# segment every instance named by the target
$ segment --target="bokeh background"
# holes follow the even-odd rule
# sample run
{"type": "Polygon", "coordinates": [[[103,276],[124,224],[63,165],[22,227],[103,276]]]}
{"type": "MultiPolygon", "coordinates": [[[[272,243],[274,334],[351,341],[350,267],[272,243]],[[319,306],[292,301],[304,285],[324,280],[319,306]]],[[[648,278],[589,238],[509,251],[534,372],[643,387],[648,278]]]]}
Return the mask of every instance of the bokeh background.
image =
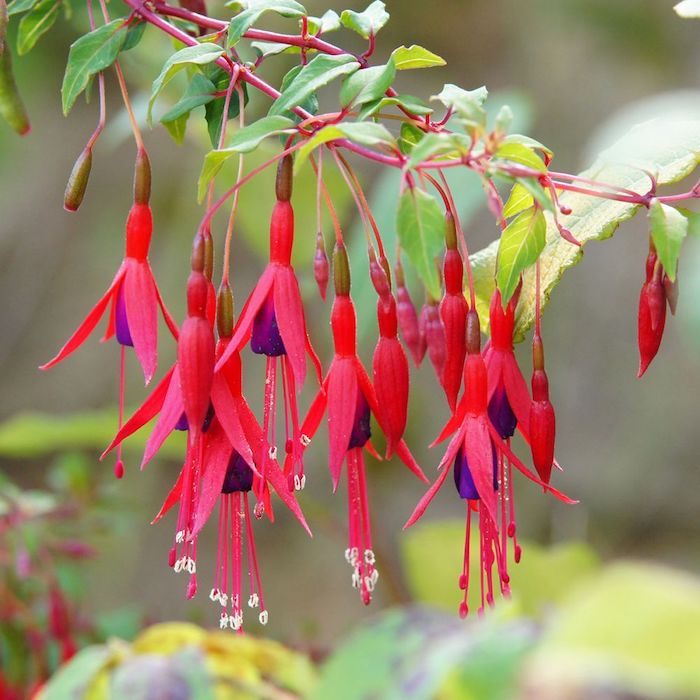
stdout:
{"type": "MultiPolygon", "coordinates": [[[[642,381],[637,381],[636,310],[647,245],[646,223],[641,215],[608,241],[589,245],[581,265],[567,272],[544,316],[543,329],[558,430],[557,454],[566,471],[556,475],[556,485],[581,501],[578,506],[562,506],[521,482],[517,487],[519,526],[524,537],[545,544],[576,540],[589,542],[604,559],[632,556],[664,562],[698,573],[700,561],[698,394],[700,385],[700,243],[688,239],[680,263],[680,301],[677,316],[668,322],[661,353],[642,381]]],[[[97,104],[80,102],[67,120],[61,114],[59,93],[68,46],[85,20],[78,17],[51,33],[28,57],[15,60],[19,83],[32,117],[33,133],[21,140],[0,123],[0,378],[0,420],[16,423],[0,426],[0,457],[7,474],[25,486],[42,486],[48,467],[66,447],[109,482],[114,462],[98,463],[99,443],[107,441],[116,413],[118,358],[117,346],[92,341],[47,375],[36,369],[56,351],[107,286],[122,256],[123,227],[129,204],[134,151],[112,73],[108,76],[108,127],[96,149],[89,191],[78,214],[66,214],[61,206],[66,177],[97,120],[97,104]]],[[[526,131],[556,151],[555,169],[576,172],[588,165],[596,152],[633,123],[672,111],[700,118],[700,24],[680,20],[672,11],[673,0],[557,0],[439,1],[388,0],[392,20],[380,35],[376,59],[384,59],[396,45],[418,43],[445,57],[448,66],[399,76],[404,91],[427,98],[448,81],[470,88],[486,84],[496,102],[509,102],[526,131]]],[[[368,614],[352,587],[344,558],[346,502],[342,493],[332,497],[320,439],[308,457],[309,482],[301,500],[316,534],[312,542],[279,507],[277,524],[257,526],[271,637],[321,648],[368,614]]],[[[217,615],[204,595],[189,603],[184,600],[185,581],[169,572],[166,560],[174,525],[171,519],[149,526],[179,469],[175,447],[140,474],[138,448],[126,452],[126,477],[112,486],[116,516],[99,535],[99,554],[89,566],[83,583],[85,607],[95,611],[131,609],[155,619],[191,619],[213,624],[217,615]]],[[[161,125],[145,132],[153,166],[154,239],[151,262],[172,313],[182,319],[190,242],[203,208],[196,203],[196,179],[209,142],[204,128],[193,119],[184,145],[176,146],[161,125]]],[[[402,569],[402,526],[424,488],[396,462],[370,465],[369,487],[381,574],[373,611],[409,597],[402,569]]],[[[239,309],[262,267],[272,195],[270,176],[244,191],[232,272],[239,309]]],[[[427,362],[414,376],[408,442],[430,475],[441,453],[426,449],[448,414],[427,362]]],[[[313,252],[312,188],[308,182],[297,187],[299,268],[308,300],[312,338],[328,362],[328,307],[317,299],[308,264],[313,252]]],[[[141,47],[124,56],[123,63],[134,101],[143,114],[150,86],[169,50],[166,40],[150,29],[141,47]]],[[[467,232],[473,250],[497,235],[492,220],[481,206],[469,218],[467,232]]],[[[260,359],[245,352],[247,392],[259,408],[263,390],[260,359]]],[[[201,541],[200,588],[208,591],[216,534],[210,527],[201,541]]],[[[461,504],[446,487],[425,518],[462,517],[461,504]]],[[[349,237],[358,231],[347,193],[336,177],[339,205],[349,237]]],[[[307,1],[310,13],[364,7],[363,2],[307,1]]],[[[127,404],[134,408],[145,395],[132,361],[127,404]]],[[[369,197],[376,193],[381,172],[357,161],[369,197]]],[[[374,333],[373,306],[361,310],[367,330],[362,353],[370,358],[374,333]]],[[[277,82],[292,58],[266,62],[262,75],[277,82]]],[[[161,373],[170,365],[175,349],[161,328],[161,373]]],[[[253,94],[250,115],[263,115],[269,102],[253,94]]],[[[383,196],[376,206],[391,221],[391,199],[383,196]]],[[[455,610],[460,549],[453,553],[455,610]]],[[[214,236],[223,237],[224,221],[218,220],[214,236]]],[[[368,283],[356,272],[355,289],[368,283]]]]}

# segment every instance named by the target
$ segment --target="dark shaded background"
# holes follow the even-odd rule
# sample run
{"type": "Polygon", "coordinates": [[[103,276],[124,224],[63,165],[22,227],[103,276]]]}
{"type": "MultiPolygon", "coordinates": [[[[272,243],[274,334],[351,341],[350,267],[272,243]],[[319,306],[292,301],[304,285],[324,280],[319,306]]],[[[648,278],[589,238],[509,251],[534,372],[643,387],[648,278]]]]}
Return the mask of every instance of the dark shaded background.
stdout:
{"type": "MultiPolygon", "coordinates": [[[[585,538],[604,558],[631,554],[669,562],[697,572],[700,568],[698,509],[698,391],[700,387],[700,247],[695,239],[686,243],[680,269],[681,298],[677,317],[668,323],[662,351],[643,381],[637,381],[636,308],[647,244],[644,219],[626,224],[613,240],[588,246],[584,262],[565,276],[543,321],[549,375],[558,424],[558,455],[566,470],[556,485],[582,501],[577,507],[564,507],[528,488],[519,488],[519,525],[525,536],[545,543],[585,538]]],[[[0,124],[0,297],[2,304],[0,416],[5,419],[25,410],[60,414],[112,407],[116,401],[117,349],[92,342],[46,376],[36,370],[63,342],[109,282],[121,258],[123,225],[129,205],[133,151],[112,74],[108,79],[110,126],[98,145],[87,198],[78,214],[66,214],[60,206],[66,178],[96,120],[96,104],[79,104],[67,120],[60,113],[60,85],[69,43],[78,32],[65,22],[28,57],[16,61],[18,78],[32,117],[33,133],[22,141],[0,124]]],[[[589,163],[605,124],[626,109],[618,127],[678,108],[700,117],[700,24],[677,19],[670,0],[559,0],[439,1],[389,0],[392,20],[379,37],[377,61],[385,58],[395,45],[420,43],[445,57],[448,67],[400,75],[403,90],[427,98],[448,81],[470,88],[486,84],[492,93],[517,90],[516,109],[533,111],[531,134],[555,150],[557,170],[579,171],[589,163]]],[[[345,497],[332,497],[322,449],[308,454],[309,484],[302,500],[316,533],[312,543],[279,507],[279,524],[258,526],[265,591],[271,613],[269,634],[295,641],[305,638],[323,644],[365,614],[343,560],[345,497]]],[[[118,486],[132,526],[104,538],[100,556],[90,568],[85,591],[89,606],[102,610],[133,602],[155,617],[216,619],[209,602],[184,602],[184,581],[171,574],[165,565],[174,523],[148,527],[179,467],[161,460],[139,474],[133,452],[127,462],[127,476],[118,486]]],[[[190,241],[202,211],[196,202],[196,179],[207,144],[204,130],[192,129],[185,146],[175,147],[161,126],[146,134],[154,171],[153,205],[156,229],[151,259],[167,301],[177,319],[182,318],[190,241]]],[[[405,598],[399,559],[400,528],[424,489],[396,463],[371,465],[370,484],[377,548],[384,559],[375,607],[405,598]]],[[[446,415],[444,402],[427,366],[416,374],[410,417],[410,443],[429,474],[440,454],[423,446],[438,432],[446,415]]],[[[150,29],[142,47],[123,59],[136,104],[143,107],[152,81],[166,57],[167,41],[150,29]]],[[[260,259],[238,244],[235,250],[234,277],[239,308],[261,267],[260,259]]],[[[265,238],[271,191],[258,188],[249,199],[256,207],[242,222],[265,238]]],[[[41,484],[48,458],[34,461],[4,460],[7,470],[25,484],[41,484]]],[[[312,335],[328,356],[327,312],[308,285],[312,335]]],[[[467,228],[474,248],[494,236],[493,222],[481,211],[467,228]]],[[[463,510],[447,488],[427,517],[459,516],[463,510]]],[[[206,591],[215,535],[211,528],[202,545],[200,588],[206,591]]],[[[262,390],[259,360],[249,362],[248,393],[259,407],[262,390]]],[[[289,58],[266,64],[263,74],[274,82],[289,58]]],[[[132,362],[131,405],[143,394],[132,362]]],[[[312,14],[349,4],[306,2],[312,14]]],[[[173,345],[162,342],[161,372],[174,356],[173,345]]],[[[370,194],[377,170],[368,168],[362,172],[370,194]]],[[[254,96],[252,112],[262,114],[268,102],[254,96]]],[[[111,480],[111,464],[90,460],[111,480]]],[[[332,40],[353,46],[354,38],[338,34],[332,40]]]]}

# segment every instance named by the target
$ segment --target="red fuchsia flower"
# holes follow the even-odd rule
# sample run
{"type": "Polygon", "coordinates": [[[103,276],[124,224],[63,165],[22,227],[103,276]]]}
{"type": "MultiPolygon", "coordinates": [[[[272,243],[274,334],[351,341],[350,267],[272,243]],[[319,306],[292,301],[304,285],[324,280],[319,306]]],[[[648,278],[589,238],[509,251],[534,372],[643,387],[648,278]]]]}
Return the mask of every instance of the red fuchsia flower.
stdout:
{"type": "Polygon", "coordinates": [[[454,412],[462,380],[466,351],[465,331],[466,327],[466,318],[469,307],[463,293],[463,262],[457,246],[455,223],[451,213],[447,212],[445,217],[446,225],[446,250],[443,268],[445,287],[445,294],[440,304],[439,311],[445,335],[445,359],[442,373],[439,377],[447,398],[450,409],[454,412]]]}
{"type": "MultiPolygon", "coordinates": [[[[242,624],[241,582],[243,541],[247,542],[249,576],[251,581],[250,607],[260,606],[259,620],[265,625],[268,616],[262,596],[259,570],[251,526],[248,492],[252,489],[256,497],[255,516],[260,518],[264,512],[274,521],[270,495],[270,485],[308,532],[308,526],[296,500],[290,491],[277,461],[266,470],[264,481],[260,474],[260,466],[269,459],[271,450],[260,426],[242,393],[241,362],[239,352],[233,352],[218,372],[212,375],[203,418],[204,394],[196,390],[189,403],[197,405],[195,411],[187,412],[179,352],[177,363],[120,431],[107,449],[106,453],[158,415],[157,421],[146,446],[141,468],[153,457],[169,434],[176,429],[188,430],[188,454],[178,478],[153,522],[157,522],[176,504],[180,504],[175,542],[170,552],[169,565],[176,570],[189,572],[188,598],[196,593],[196,545],[198,536],[213,511],[217,500],[221,501],[219,533],[219,554],[214,587],[209,596],[224,607],[220,621],[239,631],[242,624]],[[193,457],[189,448],[192,444],[200,444],[193,457]],[[201,424],[199,432],[190,428],[201,424]]],[[[224,282],[219,293],[217,317],[219,335],[214,358],[208,361],[208,351],[200,352],[201,360],[189,358],[190,365],[200,364],[199,377],[205,385],[209,383],[207,367],[223,356],[230,343],[233,324],[233,304],[230,287],[224,282]]],[[[192,285],[190,317],[203,319],[206,314],[206,285],[201,281],[202,274],[194,272],[197,281],[192,285]]],[[[183,336],[188,323],[183,324],[183,336]]],[[[205,328],[197,322],[197,328],[205,328]]]]}
{"type": "MultiPolygon", "coordinates": [[[[102,342],[115,337],[121,348],[119,406],[119,425],[122,421],[124,400],[125,346],[133,347],[144,374],[145,383],[149,384],[155,372],[157,364],[157,309],[160,308],[166,323],[174,338],[178,339],[178,328],[166,308],[154,278],[148,259],[148,255],[152,233],[152,214],[148,203],[150,195],[150,166],[145,151],[139,150],[136,163],[134,191],[134,201],[126,223],[126,247],[125,256],[109,288],[89,313],[83,322],[54,358],[40,367],[46,370],[68,357],[89,337],[109,306],[107,328],[102,342]]],[[[120,479],[123,475],[123,464],[120,452],[115,467],[115,475],[120,479]]]]}
{"type": "Polygon", "coordinates": [[[148,203],[150,192],[150,168],[145,151],[139,151],[136,168],[135,198],[126,223],[126,253],[111,285],[89,313],[83,322],[55,357],[40,368],[48,369],[67,357],[87,339],[110,305],[108,324],[103,342],[115,336],[119,345],[133,347],[144,373],[146,384],[150,382],[155,372],[157,363],[157,308],[160,308],[167,325],[174,337],[178,336],[177,326],[167,311],[155,281],[148,259],[148,255],[152,233],[152,214],[148,203]],[[149,185],[138,184],[147,179],[149,185]],[[140,171],[147,171],[149,175],[141,175],[140,171]]]}
{"type": "Polygon", "coordinates": [[[519,460],[491,423],[488,416],[488,385],[486,364],[480,352],[479,319],[474,308],[467,315],[467,354],[464,371],[465,393],[455,413],[435,442],[439,442],[456,431],[439,465],[441,474],[419,503],[404,527],[409,527],[422,516],[449,473],[448,465],[452,464],[456,489],[467,505],[466,530],[464,557],[459,583],[464,595],[459,611],[462,617],[468,614],[467,598],[470,579],[471,513],[477,513],[480,537],[481,609],[494,602],[494,566],[502,595],[509,594],[509,577],[507,569],[507,530],[508,524],[507,501],[509,497],[500,466],[502,454],[527,477],[567,503],[573,501],[542,481],[519,460]]]}
{"type": "Polygon", "coordinates": [[[674,293],[670,280],[665,284],[665,274],[651,239],[646,264],[646,278],[640,294],[638,317],[638,343],[640,358],[638,377],[643,375],[658,352],[662,340],[666,317],[667,286],[671,293],[669,297],[669,305],[674,313],[677,296],[677,288],[674,293]]]}
{"type": "MultiPolygon", "coordinates": [[[[288,476],[290,490],[304,488],[305,478],[301,447],[297,396],[306,378],[306,353],[311,358],[320,383],[322,375],[321,366],[309,340],[298,282],[291,261],[294,233],[294,212],[290,201],[292,190],[292,156],[287,156],[281,162],[278,172],[276,188],[277,201],[273,211],[270,229],[270,261],[245,304],[229,345],[218,362],[217,369],[221,368],[233,353],[239,351],[249,340],[254,353],[267,356],[264,404],[263,429],[271,446],[270,461],[276,457],[276,426],[277,384],[281,383],[284,402],[285,430],[285,452],[292,452],[288,476]],[[278,374],[278,359],[282,366],[278,374]]],[[[263,475],[267,468],[265,461],[260,469],[263,475]]]]}
{"type": "MultiPolygon", "coordinates": [[[[385,434],[387,430],[374,388],[356,352],[356,314],[350,293],[350,270],[344,245],[338,242],[334,255],[334,278],[336,295],[331,314],[331,326],[333,335],[335,354],[325,379],[311,406],[301,429],[300,446],[302,451],[309,445],[326,411],[329,436],[329,465],[334,493],[339,484],[343,462],[347,464],[349,536],[345,557],[353,570],[353,586],[359,589],[363,603],[369,604],[378,576],[372,542],[363,447],[378,459],[376,451],[371,443],[370,413],[374,415],[385,434]]],[[[408,468],[421,479],[428,481],[402,439],[395,445],[395,452],[408,468]]],[[[287,454],[287,460],[291,460],[293,455],[287,454]]]]}
{"type": "Polygon", "coordinates": [[[396,445],[402,438],[406,427],[409,390],[409,373],[408,360],[397,335],[398,324],[396,302],[391,292],[387,273],[371,251],[370,269],[379,297],[377,304],[377,316],[380,335],[373,356],[373,374],[374,386],[382,416],[382,423],[385,427],[387,440],[386,459],[391,458],[396,445]]]}
{"type": "Polygon", "coordinates": [[[425,336],[421,330],[417,312],[405,283],[404,274],[400,259],[397,259],[395,270],[397,289],[396,295],[397,303],[397,313],[398,323],[402,338],[411,353],[415,366],[420,366],[427,348],[425,336]]]}
{"type": "Polygon", "coordinates": [[[530,444],[535,468],[544,482],[549,484],[554,458],[554,453],[556,429],[554,409],[549,399],[549,389],[548,380],[544,367],[544,353],[542,339],[537,331],[533,339],[533,354],[532,399],[529,416],[529,422],[530,444]]]}

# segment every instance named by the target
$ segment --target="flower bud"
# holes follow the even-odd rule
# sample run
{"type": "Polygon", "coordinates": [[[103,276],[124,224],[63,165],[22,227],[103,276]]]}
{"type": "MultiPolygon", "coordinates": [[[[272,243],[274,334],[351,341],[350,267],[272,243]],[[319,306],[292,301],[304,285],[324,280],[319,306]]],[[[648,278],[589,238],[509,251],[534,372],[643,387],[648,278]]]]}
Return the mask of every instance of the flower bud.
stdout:
{"type": "Polygon", "coordinates": [[[233,330],[233,295],[228,280],[223,280],[218,291],[216,316],[217,328],[218,334],[220,338],[230,338],[233,330]]]}
{"type": "Polygon", "coordinates": [[[60,588],[56,585],[52,585],[49,590],[49,628],[51,636],[55,639],[59,640],[65,638],[70,633],[69,616],[67,603],[60,588]]]}
{"type": "Polygon", "coordinates": [[[381,336],[376,346],[373,357],[373,373],[374,385],[380,410],[380,422],[387,439],[387,459],[391,456],[396,446],[403,436],[407,420],[407,409],[409,389],[409,373],[407,357],[396,335],[392,337],[381,336]]]}
{"type": "Polygon", "coordinates": [[[370,260],[369,264],[370,274],[370,278],[377,293],[381,299],[385,299],[391,295],[391,285],[385,267],[378,262],[374,250],[370,246],[369,251],[369,256],[370,260]]]}
{"type": "Polygon", "coordinates": [[[446,356],[446,341],[445,332],[442,321],[439,314],[439,308],[435,300],[429,299],[422,307],[419,323],[427,346],[428,355],[437,377],[441,380],[444,368],[446,356]]]}
{"type": "Polygon", "coordinates": [[[643,375],[656,355],[660,346],[664,331],[666,311],[666,297],[663,286],[660,282],[653,280],[644,283],[640,294],[638,316],[638,344],[640,359],[638,378],[643,375]]]}
{"type": "Polygon", "coordinates": [[[135,163],[134,178],[134,202],[138,204],[148,204],[150,199],[151,189],[151,170],[149,158],[146,151],[143,147],[139,147],[135,163]]]}
{"type": "Polygon", "coordinates": [[[277,200],[287,202],[291,199],[293,186],[293,161],[292,156],[288,154],[280,160],[277,171],[275,187],[276,196],[277,200]]]}
{"type": "Polygon", "coordinates": [[[348,296],[350,292],[350,287],[351,283],[349,263],[346,248],[342,242],[337,242],[334,249],[333,258],[333,271],[335,292],[336,296],[348,296]]]}
{"type": "MultiPolygon", "coordinates": [[[[533,400],[530,407],[529,420],[529,434],[533,463],[540,477],[544,483],[549,483],[554,459],[554,452],[556,428],[555,411],[549,399],[540,401],[533,400]]],[[[533,375],[533,386],[535,381],[533,375]]]]}
{"type": "Polygon", "coordinates": [[[467,315],[466,344],[467,348],[467,353],[472,354],[479,354],[481,342],[479,317],[476,309],[470,309],[467,315]]]}
{"type": "Polygon", "coordinates": [[[0,115],[19,135],[27,135],[31,129],[26,109],[20,97],[13,75],[10,50],[5,45],[4,50],[0,52],[0,115]]]}
{"type": "Polygon", "coordinates": [[[398,262],[396,267],[397,293],[397,309],[398,323],[402,338],[409,350],[417,367],[421,364],[426,350],[426,342],[420,328],[418,315],[405,283],[401,266],[398,262]]]}
{"type": "Polygon", "coordinates": [[[201,272],[193,271],[188,278],[187,287],[187,308],[189,317],[199,317],[204,318],[206,315],[208,291],[208,281],[201,272]]]}
{"type": "Polygon", "coordinates": [[[314,277],[322,300],[325,301],[326,299],[327,288],[329,279],[329,263],[325,248],[325,245],[322,232],[318,231],[316,238],[316,249],[313,263],[314,277]]]}
{"type": "Polygon", "coordinates": [[[64,209],[67,211],[75,212],[80,206],[84,197],[88,183],[92,162],[92,149],[88,146],[86,146],[76,160],[69,177],[64,195],[64,209]]]}
{"type": "Polygon", "coordinates": [[[455,223],[454,218],[451,212],[447,211],[445,215],[445,243],[448,251],[457,251],[457,240],[455,223]]]}
{"type": "Polygon", "coordinates": [[[134,203],[130,210],[126,225],[126,256],[134,258],[138,260],[145,260],[148,255],[152,233],[153,226],[151,209],[148,204],[142,204],[134,203]]]}

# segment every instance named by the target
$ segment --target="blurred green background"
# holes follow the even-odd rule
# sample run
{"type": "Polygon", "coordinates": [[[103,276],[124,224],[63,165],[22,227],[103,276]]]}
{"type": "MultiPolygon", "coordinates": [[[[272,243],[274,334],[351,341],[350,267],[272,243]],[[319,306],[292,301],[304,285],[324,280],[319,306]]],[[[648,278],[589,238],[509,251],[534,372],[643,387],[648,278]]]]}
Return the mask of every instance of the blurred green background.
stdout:
{"type": "MultiPolygon", "coordinates": [[[[700,572],[698,402],[700,372],[700,244],[688,239],[680,262],[680,300],[677,317],[668,321],[661,353],[643,380],[637,382],[636,309],[648,241],[643,217],[624,226],[612,240],[588,246],[583,263],[567,273],[543,319],[543,332],[558,430],[557,455],[566,471],[556,475],[556,486],[581,501],[578,506],[563,506],[520,481],[516,486],[520,533],[529,540],[548,545],[574,540],[589,543],[602,558],[640,557],[700,572]]],[[[129,207],[134,150],[112,72],[107,76],[109,126],[97,146],[87,198],[76,215],[62,211],[65,179],[97,120],[97,104],[80,102],[67,120],[61,116],[59,91],[69,43],[77,36],[75,25],[62,22],[29,56],[15,60],[17,77],[32,118],[32,134],[21,140],[0,123],[0,297],[2,304],[0,419],[21,421],[0,429],[0,460],[10,476],[25,486],[42,485],[48,465],[66,448],[86,453],[93,469],[112,481],[112,461],[98,462],[99,447],[108,441],[116,411],[118,352],[115,344],[99,345],[96,337],[48,375],[35,369],[55,353],[109,283],[122,255],[124,221],[129,207]],[[28,412],[55,416],[46,424],[21,417],[28,412]],[[82,424],[58,422],[76,413],[91,414],[82,424]]],[[[438,1],[388,0],[392,20],[379,37],[376,60],[384,60],[396,45],[418,43],[445,57],[448,66],[399,76],[404,91],[427,98],[448,81],[470,88],[486,84],[495,99],[510,103],[527,132],[555,150],[555,170],[575,172],[587,166],[598,151],[633,123],[672,112],[700,118],[700,24],[680,20],[672,11],[673,0],[557,0],[438,1]]],[[[277,524],[257,523],[264,591],[271,614],[266,635],[322,649],[368,614],[411,598],[401,567],[402,526],[425,488],[397,463],[370,464],[369,489],[381,576],[371,610],[364,609],[352,587],[344,558],[346,503],[342,493],[332,497],[321,439],[308,451],[308,484],[300,499],[316,535],[311,542],[280,507],[277,524]]],[[[126,453],[126,477],[113,487],[125,514],[101,536],[99,555],[88,565],[84,587],[85,607],[96,612],[134,605],[151,617],[214,623],[217,614],[205,595],[186,603],[183,580],[170,573],[166,561],[174,526],[172,519],[149,526],[179,468],[176,448],[138,473],[138,446],[126,453]]],[[[154,237],[151,260],[167,303],[177,319],[182,319],[191,238],[203,210],[196,202],[196,182],[203,154],[210,148],[205,128],[193,120],[184,146],[175,146],[162,126],[145,133],[153,167],[154,237]]],[[[232,270],[238,309],[261,271],[272,195],[269,175],[244,190],[232,270]]],[[[408,441],[429,476],[442,453],[426,449],[448,415],[428,362],[413,377],[408,441]]],[[[150,28],[140,48],[123,56],[123,64],[136,106],[143,114],[151,84],[170,50],[166,40],[150,28]]],[[[329,358],[328,308],[318,300],[308,266],[301,264],[313,339],[326,363],[329,358]]],[[[313,253],[312,191],[308,184],[297,187],[298,245],[307,263],[313,253]]],[[[456,612],[461,541],[452,537],[437,565],[454,574],[441,602],[456,612]]],[[[498,231],[482,206],[471,217],[466,228],[473,251],[492,240],[498,231]]],[[[200,590],[209,591],[216,535],[211,526],[200,541],[200,590]]],[[[262,402],[262,362],[245,352],[247,393],[257,409],[262,402]]],[[[429,510],[428,519],[460,517],[463,506],[447,487],[429,510]]],[[[275,83],[294,59],[284,57],[265,63],[261,75],[275,83]]],[[[131,357],[127,404],[134,408],[144,395],[131,357]]],[[[356,227],[343,184],[334,178],[346,230],[356,227]]],[[[382,173],[355,160],[370,198],[382,173]]],[[[311,15],[363,3],[307,1],[311,15]]],[[[174,358],[174,347],[161,328],[161,374],[174,358]]],[[[369,330],[361,354],[370,359],[374,334],[372,307],[363,311],[369,330]]],[[[269,103],[254,94],[250,114],[262,115],[269,103]]],[[[393,202],[384,196],[377,212],[391,221],[393,202]]],[[[216,223],[215,238],[222,239],[225,223],[216,223]]],[[[414,566],[421,569],[421,553],[413,551],[414,566]]],[[[367,281],[356,272],[355,292],[367,281]]]]}

